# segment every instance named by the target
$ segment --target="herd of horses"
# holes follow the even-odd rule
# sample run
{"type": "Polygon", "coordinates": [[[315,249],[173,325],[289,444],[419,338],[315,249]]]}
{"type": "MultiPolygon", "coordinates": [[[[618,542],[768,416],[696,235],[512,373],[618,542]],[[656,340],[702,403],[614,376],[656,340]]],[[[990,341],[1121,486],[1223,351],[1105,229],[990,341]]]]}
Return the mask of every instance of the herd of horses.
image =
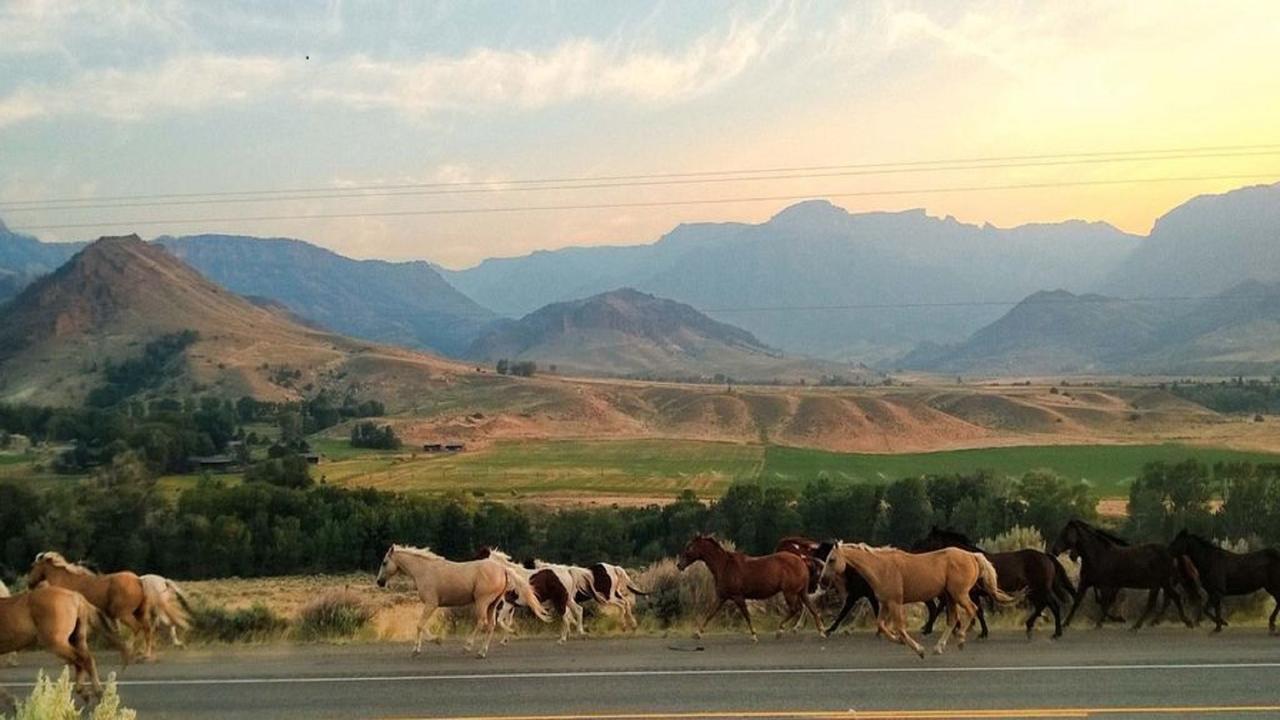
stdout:
{"type": "MultiPolygon", "coordinates": [[[[702,562],[714,580],[716,603],[697,625],[697,637],[728,602],[738,609],[753,640],[758,638],[746,601],[782,598],[786,611],[776,633],[799,631],[808,616],[822,637],[832,635],[861,599],[866,599],[876,620],[877,634],[906,646],[923,658],[925,651],[907,629],[906,605],[924,603],[929,613],[921,634],[929,635],[945,611],[945,626],[933,650],[941,654],[952,636],[962,648],[974,622],[988,635],[983,603],[1009,605],[1025,599],[1032,609],[1024,624],[1029,638],[1046,609],[1054,619],[1054,639],[1062,635],[1091,589],[1100,607],[1097,624],[1119,619],[1111,610],[1124,589],[1148,590],[1146,606],[1132,628],[1160,619],[1172,605],[1188,628],[1207,615],[1219,633],[1227,623],[1222,614],[1222,598],[1266,590],[1276,602],[1267,626],[1276,635],[1280,604],[1280,549],[1235,553],[1184,530],[1169,544],[1132,544],[1110,532],[1076,519],[1067,523],[1046,552],[1033,549],[985,553],[962,534],[937,528],[907,549],[795,537],[783,538],[770,555],[752,556],[729,549],[709,535],[691,538],[675,561],[679,571],[702,562]],[[845,597],[831,625],[823,627],[817,601],[829,588],[845,597]],[[1064,553],[1080,564],[1079,581],[1074,584],[1058,557],[1064,553]],[[1196,603],[1197,621],[1189,619],[1185,600],[1196,603]]],[[[439,608],[471,608],[476,623],[465,643],[468,651],[483,634],[477,656],[486,657],[497,626],[504,628],[503,645],[510,638],[515,611],[523,607],[545,623],[560,618],[562,644],[573,630],[585,635],[583,605],[592,602],[619,609],[624,630],[638,627],[634,611],[640,590],[623,567],[601,562],[584,567],[531,560],[520,564],[496,548],[485,548],[473,559],[454,561],[422,548],[393,544],[383,557],[375,582],[382,588],[398,574],[410,578],[423,604],[413,654],[420,655],[424,640],[443,641],[430,633],[429,622],[439,608]]],[[[40,645],[75,669],[77,692],[87,698],[101,694],[101,685],[88,643],[91,632],[100,631],[119,648],[125,666],[134,651],[120,633],[126,627],[146,659],[154,658],[155,634],[167,627],[174,644],[182,645],[177,631],[188,627],[189,600],[177,585],[163,577],[122,571],[103,575],[68,561],[55,551],[37,554],[26,579],[27,590],[11,597],[0,583],[0,656],[40,645]]]]}

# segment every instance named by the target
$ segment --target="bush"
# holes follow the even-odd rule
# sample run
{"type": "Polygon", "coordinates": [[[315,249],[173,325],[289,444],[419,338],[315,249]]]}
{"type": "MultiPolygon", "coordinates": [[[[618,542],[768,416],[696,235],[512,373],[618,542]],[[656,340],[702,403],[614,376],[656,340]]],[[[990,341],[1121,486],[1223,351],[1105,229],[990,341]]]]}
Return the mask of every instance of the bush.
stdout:
{"type": "Polygon", "coordinates": [[[251,607],[232,610],[208,605],[200,605],[194,608],[192,614],[191,636],[194,640],[224,642],[257,642],[275,639],[284,634],[289,622],[262,602],[256,602],[251,607]]]}
{"type": "Polygon", "coordinates": [[[1020,526],[1016,526],[994,537],[982,540],[979,544],[985,551],[992,553],[1011,552],[1024,549],[1032,549],[1044,551],[1046,546],[1043,538],[1037,529],[1020,526]]]}
{"type": "Polygon", "coordinates": [[[401,442],[390,425],[379,426],[372,422],[360,422],[353,426],[350,437],[351,447],[394,450],[400,448],[401,442]]]}
{"type": "MultiPolygon", "coordinates": [[[[27,700],[18,700],[13,720],[80,720],[81,714],[75,704],[74,689],[69,668],[64,667],[57,681],[52,681],[40,670],[35,685],[27,700]]],[[[106,681],[103,695],[90,715],[91,720],[135,720],[137,712],[122,707],[118,693],[115,675],[111,674],[106,681]]],[[[0,716],[7,720],[9,716],[0,716]]]]}
{"type": "Polygon", "coordinates": [[[351,638],[367,626],[374,616],[374,611],[368,602],[355,592],[345,588],[328,592],[304,606],[299,615],[297,630],[298,637],[303,640],[317,640],[351,638]]]}

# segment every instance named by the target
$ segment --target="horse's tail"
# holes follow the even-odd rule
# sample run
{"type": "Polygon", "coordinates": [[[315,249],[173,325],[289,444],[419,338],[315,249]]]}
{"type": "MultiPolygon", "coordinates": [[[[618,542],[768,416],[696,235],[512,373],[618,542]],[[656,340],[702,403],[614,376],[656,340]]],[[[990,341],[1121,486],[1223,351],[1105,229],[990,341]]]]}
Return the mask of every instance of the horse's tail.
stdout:
{"type": "Polygon", "coordinates": [[[996,602],[1000,604],[1011,604],[1020,601],[1020,594],[1011,595],[1001,590],[998,586],[997,571],[986,556],[980,553],[971,553],[978,563],[979,573],[978,583],[985,592],[996,602]]]}
{"type": "Polygon", "coordinates": [[[641,590],[636,587],[632,581],[629,572],[624,568],[618,567],[619,585],[626,588],[630,592],[635,595],[642,596],[646,596],[650,593],[641,590]]]}
{"type": "Polygon", "coordinates": [[[552,619],[547,612],[534,592],[529,582],[512,568],[504,567],[507,580],[507,589],[515,591],[518,596],[541,621],[548,622],[552,619]]]}
{"type": "Polygon", "coordinates": [[[1061,599],[1068,600],[1072,599],[1075,595],[1076,589],[1069,576],[1066,569],[1061,563],[1057,556],[1046,553],[1046,556],[1052,561],[1055,571],[1052,586],[1052,592],[1061,599]]]}
{"type": "Polygon", "coordinates": [[[194,613],[193,605],[189,597],[179,585],[171,580],[166,579],[166,587],[173,595],[177,600],[183,611],[189,614],[194,613]]]}
{"type": "Polygon", "coordinates": [[[647,596],[651,593],[646,592],[639,589],[628,581],[627,588],[632,594],[639,596],[647,596]]]}
{"type": "Polygon", "coordinates": [[[131,661],[131,652],[128,644],[119,632],[119,626],[117,622],[103,611],[94,605],[85,597],[77,593],[77,626],[87,639],[90,631],[100,631],[114,647],[118,649],[121,655],[123,667],[127,667],[131,661]]]}
{"type": "Polygon", "coordinates": [[[185,630],[189,629],[190,623],[191,604],[179,587],[174,583],[166,579],[165,584],[165,590],[152,598],[153,612],[156,616],[161,617],[170,624],[185,630]],[[176,599],[176,604],[170,599],[176,599]]]}

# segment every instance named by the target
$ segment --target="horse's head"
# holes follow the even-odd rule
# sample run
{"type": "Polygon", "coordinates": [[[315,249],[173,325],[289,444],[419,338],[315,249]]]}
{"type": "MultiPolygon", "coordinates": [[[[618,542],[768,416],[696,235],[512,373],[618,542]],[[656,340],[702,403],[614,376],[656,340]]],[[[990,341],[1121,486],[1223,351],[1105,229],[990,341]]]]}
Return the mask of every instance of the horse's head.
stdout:
{"type": "Polygon", "coordinates": [[[843,542],[838,541],[833,544],[824,543],[821,548],[830,547],[823,559],[823,565],[819,577],[819,581],[825,583],[832,583],[844,574],[847,563],[842,552],[843,542]]]}
{"type": "Polygon", "coordinates": [[[709,536],[699,535],[690,540],[677,558],[677,568],[682,571],[691,565],[699,561],[705,561],[712,547],[719,548],[719,544],[709,536]]]}
{"type": "Polygon", "coordinates": [[[395,558],[395,552],[398,546],[392,545],[385,554],[375,581],[378,587],[385,587],[390,579],[402,571],[395,558]]]}
{"type": "Polygon", "coordinates": [[[1073,559],[1077,558],[1079,554],[1078,549],[1083,533],[1078,521],[1072,520],[1067,523],[1051,545],[1048,554],[1056,556],[1068,551],[1073,559]]]}
{"type": "Polygon", "coordinates": [[[53,565],[52,556],[47,552],[43,552],[36,555],[27,577],[27,587],[33,588],[47,579],[50,569],[53,565]]]}

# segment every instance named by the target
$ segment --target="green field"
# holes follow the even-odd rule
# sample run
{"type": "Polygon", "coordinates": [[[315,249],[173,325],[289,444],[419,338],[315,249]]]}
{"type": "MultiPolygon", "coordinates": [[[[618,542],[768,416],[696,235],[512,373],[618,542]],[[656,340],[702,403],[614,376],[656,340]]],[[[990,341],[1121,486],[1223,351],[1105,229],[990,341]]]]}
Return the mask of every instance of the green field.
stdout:
{"type": "Polygon", "coordinates": [[[500,443],[488,449],[445,456],[411,455],[355,450],[347,447],[321,448],[330,460],[319,469],[328,482],[413,492],[435,493],[458,490],[489,495],[586,494],[665,496],[690,488],[702,496],[715,496],[737,478],[798,486],[820,476],[851,482],[882,482],[908,476],[989,470],[1001,476],[1018,476],[1035,469],[1049,469],[1064,476],[1089,482],[1099,497],[1122,496],[1144,463],[1159,460],[1174,462],[1192,458],[1211,464],[1223,461],[1280,462],[1280,455],[1170,444],[1122,446],[1031,446],[892,455],[839,453],[785,447],[674,440],[629,440],[625,441],[553,441],[500,443]]]}

